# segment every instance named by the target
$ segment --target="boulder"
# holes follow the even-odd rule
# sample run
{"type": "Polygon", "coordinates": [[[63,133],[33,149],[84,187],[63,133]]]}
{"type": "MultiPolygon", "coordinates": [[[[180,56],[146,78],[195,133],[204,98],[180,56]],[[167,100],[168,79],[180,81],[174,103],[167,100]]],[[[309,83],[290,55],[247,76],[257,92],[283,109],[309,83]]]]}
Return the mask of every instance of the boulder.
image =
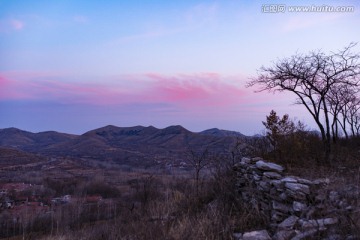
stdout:
{"type": "Polygon", "coordinates": [[[275,211],[279,211],[283,213],[289,213],[292,209],[293,208],[285,204],[277,202],[278,201],[273,201],[272,204],[272,209],[277,210],[275,211]]]}
{"type": "Polygon", "coordinates": [[[331,182],[330,181],[328,178],[323,178],[325,179],[317,179],[313,181],[313,184],[318,185],[326,186],[327,185],[331,182]]]}
{"type": "MultiPolygon", "coordinates": [[[[285,192],[287,197],[288,196],[289,196],[296,200],[301,201],[305,201],[306,199],[306,194],[300,191],[293,191],[288,189],[287,188],[285,192]]],[[[287,198],[285,199],[283,200],[285,200],[289,199],[287,198]]]]}
{"type": "Polygon", "coordinates": [[[271,180],[270,183],[271,185],[279,189],[282,187],[282,182],[279,180],[271,180]]]}
{"type": "Polygon", "coordinates": [[[269,191],[270,189],[270,184],[269,182],[261,181],[258,186],[259,186],[259,190],[265,191],[269,191]]]}
{"type": "Polygon", "coordinates": [[[234,240],[241,240],[242,238],[242,233],[233,233],[233,236],[234,240]]]}
{"type": "Polygon", "coordinates": [[[255,163],[259,161],[264,160],[260,157],[254,157],[250,159],[250,161],[251,163],[255,163]]]}
{"type": "Polygon", "coordinates": [[[303,232],[298,233],[296,236],[291,239],[292,240],[299,240],[310,239],[314,239],[314,238],[318,231],[316,229],[313,229],[303,232]]]}
{"type": "Polygon", "coordinates": [[[265,162],[261,160],[260,160],[256,162],[256,167],[261,170],[265,171],[282,172],[284,171],[284,168],[281,166],[277,164],[273,163],[265,162]]]}
{"type": "Polygon", "coordinates": [[[257,231],[247,232],[243,234],[243,240],[271,240],[271,239],[267,231],[265,230],[259,230],[261,231],[257,231]]]}
{"type": "Polygon", "coordinates": [[[288,240],[295,236],[296,234],[295,230],[283,230],[276,232],[276,233],[273,237],[274,240],[288,240]]]}
{"type": "Polygon", "coordinates": [[[296,183],[286,182],[285,185],[286,188],[293,192],[301,192],[306,194],[310,194],[310,190],[309,186],[304,184],[298,183],[296,183]]]}
{"type": "Polygon", "coordinates": [[[271,221],[276,222],[280,222],[284,220],[288,215],[284,213],[278,211],[272,210],[271,217],[271,221]]]}
{"type": "Polygon", "coordinates": [[[287,218],[282,222],[278,225],[278,228],[281,230],[288,229],[292,229],[299,219],[299,218],[295,216],[291,216],[287,218]]]}
{"type": "Polygon", "coordinates": [[[247,164],[251,163],[251,159],[246,157],[243,157],[241,160],[241,162],[247,164]]]}
{"type": "Polygon", "coordinates": [[[302,212],[306,210],[307,209],[307,205],[303,203],[296,201],[294,201],[293,204],[293,210],[296,212],[302,212]]]}
{"type": "Polygon", "coordinates": [[[338,223],[338,219],[336,218],[323,218],[325,219],[320,219],[316,220],[320,223],[319,224],[321,223],[325,225],[333,225],[337,223],[338,223]]]}
{"type": "Polygon", "coordinates": [[[283,176],[276,172],[264,172],[263,175],[269,179],[281,179],[282,177],[283,176]]]}
{"type": "Polygon", "coordinates": [[[281,181],[284,182],[297,183],[297,179],[296,178],[291,176],[289,176],[282,178],[281,181]]]}

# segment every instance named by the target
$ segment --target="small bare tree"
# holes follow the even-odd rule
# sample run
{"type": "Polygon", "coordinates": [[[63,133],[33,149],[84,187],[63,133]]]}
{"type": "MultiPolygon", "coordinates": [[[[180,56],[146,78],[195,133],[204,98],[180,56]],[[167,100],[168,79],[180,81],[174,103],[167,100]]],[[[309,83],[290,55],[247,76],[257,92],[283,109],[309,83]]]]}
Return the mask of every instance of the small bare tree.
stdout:
{"type": "Polygon", "coordinates": [[[196,194],[198,197],[199,195],[200,175],[200,172],[211,163],[211,162],[209,158],[209,152],[208,147],[205,147],[204,149],[196,151],[190,148],[189,148],[188,152],[188,156],[186,160],[187,165],[188,164],[194,169],[195,173],[196,194]]]}
{"type": "Polygon", "coordinates": [[[353,96],[349,102],[348,105],[348,110],[346,113],[346,118],[348,123],[349,123],[352,136],[359,136],[360,122],[360,99],[355,95],[353,95],[353,96]]]}
{"type": "Polygon", "coordinates": [[[347,125],[347,115],[349,104],[352,100],[354,95],[354,90],[346,85],[341,85],[336,88],[330,89],[328,97],[329,112],[333,117],[331,124],[331,128],[333,141],[335,144],[339,136],[339,125],[346,138],[348,138],[347,125]]]}

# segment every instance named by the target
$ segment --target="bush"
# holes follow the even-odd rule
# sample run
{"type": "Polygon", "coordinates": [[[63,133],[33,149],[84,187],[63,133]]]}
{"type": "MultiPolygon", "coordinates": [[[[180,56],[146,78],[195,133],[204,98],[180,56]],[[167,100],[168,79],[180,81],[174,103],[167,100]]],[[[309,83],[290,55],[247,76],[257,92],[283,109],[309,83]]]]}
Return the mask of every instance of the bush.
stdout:
{"type": "Polygon", "coordinates": [[[88,195],[100,195],[104,198],[116,198],[121,196],[121,194],[119,190],[114,186],[112,186],[104,182],[96,181],[85,184],[83,191],[88,195]]]}

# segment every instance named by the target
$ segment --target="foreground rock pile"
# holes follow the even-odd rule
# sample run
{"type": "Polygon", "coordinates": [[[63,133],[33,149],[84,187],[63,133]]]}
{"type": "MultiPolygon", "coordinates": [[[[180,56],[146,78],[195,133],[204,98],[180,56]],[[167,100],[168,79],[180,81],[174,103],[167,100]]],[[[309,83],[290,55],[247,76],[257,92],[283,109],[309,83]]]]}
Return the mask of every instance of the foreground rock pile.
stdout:
{"type": "MultiPolygon", "coordinates": [[[[253,239],[266,240],[270,239],[283,240],[294,239],[292,240],[311,239],[344,239],[344,236],[339,234],[337,230],[337,226],[342,217],[347,215],[352,209],[349,203],[337,192],[328,190],[326,186],[330,183],[328,179],[309,180],[293,176],[285,176],[283,167],[274,163],[266,162],[260,158],[243,158],[240,163],[236,164],[234,169],[237,173],[237,187],[244,201],[251,203],[254,209],[254,214],[261,214],[267,217],[270,223],[269,229],[244,233],[237,233],[233,235],[235,239],[251,240],[253,239]]],[[[348,239],[357,239],[352,236],[347,236],[348,239]]]]}

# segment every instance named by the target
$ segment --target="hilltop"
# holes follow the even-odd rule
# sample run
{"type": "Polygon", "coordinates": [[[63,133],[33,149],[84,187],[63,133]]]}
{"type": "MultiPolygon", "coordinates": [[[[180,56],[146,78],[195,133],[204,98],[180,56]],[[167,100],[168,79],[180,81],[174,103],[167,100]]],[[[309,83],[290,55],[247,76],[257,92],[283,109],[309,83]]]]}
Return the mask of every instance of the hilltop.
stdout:
{"type": "Polygon", "coordinates": [[[168,164],[177,165],[187,157],[190,151],[200,152],[208,149],[214,155],[220,155],[227,154],[230,148],[240,139],[248,138],[239,132],[220,130],[216,128],[206,130],[198,133],[192,132],[179,125],[171,126],[161,129],[156,128],[152,126],[116,127],[118,126],[109,125],[92,130],[80,135],[61,133],[54,131],[35,133],[13,128],[0,129],[0,146],[16,149],[35,154],[41,154],[46,156],[59,157],[68,157],[101,161],[143,167],[150,167],[159,165],[163,166],[168,164]]]}

